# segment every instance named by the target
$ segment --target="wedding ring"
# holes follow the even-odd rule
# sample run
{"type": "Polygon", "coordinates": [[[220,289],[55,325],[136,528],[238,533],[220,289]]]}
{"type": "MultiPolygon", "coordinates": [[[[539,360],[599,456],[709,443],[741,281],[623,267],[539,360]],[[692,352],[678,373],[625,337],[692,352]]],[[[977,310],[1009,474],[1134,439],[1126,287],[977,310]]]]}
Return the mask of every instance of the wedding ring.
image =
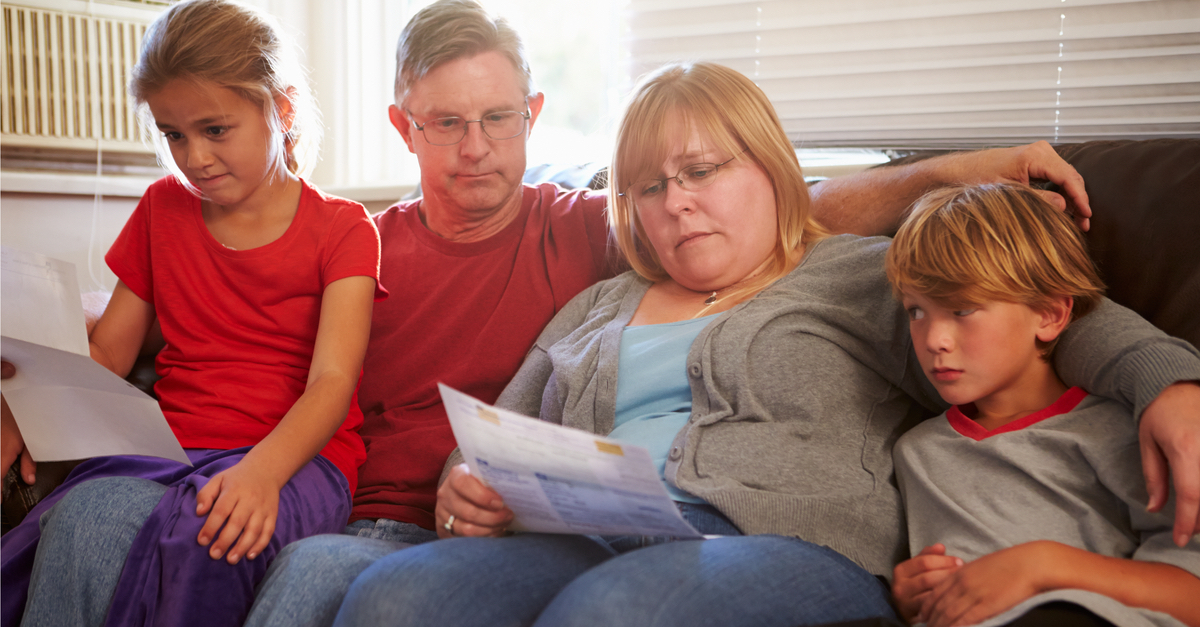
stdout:
{"type": "Polygon", "coordinates": [[[452,513],[442,527],[452,535],[456,535],[453,528],[453,525],[456,519],[456,518],[452,513]]]}

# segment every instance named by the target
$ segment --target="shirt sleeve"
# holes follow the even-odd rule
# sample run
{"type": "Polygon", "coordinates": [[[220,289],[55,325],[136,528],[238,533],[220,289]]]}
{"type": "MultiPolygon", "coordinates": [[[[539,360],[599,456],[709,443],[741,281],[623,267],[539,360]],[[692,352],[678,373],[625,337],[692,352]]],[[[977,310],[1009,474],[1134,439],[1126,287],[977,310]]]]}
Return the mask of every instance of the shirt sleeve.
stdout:
{"type": "Polygon", "coordinates": [[[156,183],[148,189],[105,256],[105,261],[116,276],[140,298],[149,303],[154,303],[153,277],[151,259],[151,198],[161,183],[156,183]]]}
{"type": "Polygon", "coordinates": [[[379,279],[380,255],[380,241],[378,232],[374,223],[361,205],[348,203],[339,212],[329,231],[328,239],[327,256],[322,272],[323,286],[327,287],[332,282],[351,276],[369,276],[376,281],[375,300],[380,302],[389,295],[379,279]]]}
{"type": "Polygon", "coordinates": [[[1081,387],[1094,394],[1116,400],[1132,410],[1134,416],[1140,419],[1142,412],[1166,387],[1176,382],[1200,380],[1200,351],[1183,340],[1170,337],[1132,311],[1105,298],[1096,310],[1073,323],[1064,334],[1055,352],[1055,368],[1066,385],[1081,387]]]}

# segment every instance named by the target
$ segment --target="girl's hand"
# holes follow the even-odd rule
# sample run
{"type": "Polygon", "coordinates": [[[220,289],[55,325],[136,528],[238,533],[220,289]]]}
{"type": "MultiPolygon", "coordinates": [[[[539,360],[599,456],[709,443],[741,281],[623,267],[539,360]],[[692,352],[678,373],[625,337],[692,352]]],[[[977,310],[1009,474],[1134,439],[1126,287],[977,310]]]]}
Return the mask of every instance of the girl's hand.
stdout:
{"type": "Polygon", "coordinates": [[[897,565],[894,570],[894,580],[892,588],[897,607],[902,618],[911,624],[915,622],[925,600],[936,586],[964,564],[962,559],[945,555],[945,546],[939,543],[925,548],[916,556],[897,565]]]}
{"type": "Polygon", "coordinates": [[[438,489],[435,516],[436,531],[441,538],[456,536],[502,536],[513,519],[513,513],[505,505],[500,495],[471,474],[466,463],[453,467],[447,478],[438,489]],[[452,515],[451,529],[446,529],[452,515]]]}
{"type": "Polygon", "coordinates": [[[1055,543],[1038,541],[1018,545],[986,555],[963,566],[947,576],[926,598],[918,618],[932,627],[974,624],[999,614],[1043,591],[1042,578],[1053,572],[1056,564],[1052,554],[1055,543]]]}
{"type": "Polygon", "coordinates": [[[210,558],[219,559],[229,550],[225,560],[230,564],[235,564],[244,556],[248,559],[255,559],[268,544],[275,530],[281,486],[271,473],[256,467],[244,459],[236,465],[215,475],[198,493],[196,515],[208,517],[197,538],[199,545],[208,546],[212,542],[209,552],[210,558]]]}

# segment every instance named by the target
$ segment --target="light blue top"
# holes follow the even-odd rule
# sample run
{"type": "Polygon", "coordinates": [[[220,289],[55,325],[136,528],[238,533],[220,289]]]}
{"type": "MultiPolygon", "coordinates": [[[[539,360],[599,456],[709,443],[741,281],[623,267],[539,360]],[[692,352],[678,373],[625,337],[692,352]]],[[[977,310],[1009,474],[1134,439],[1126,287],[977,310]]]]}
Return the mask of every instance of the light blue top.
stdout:
{"type": "MultiPolygon", "coordinates": [[[[686,360],[692,344],[700,332],[716,315],[670,323],[624,327],[621,337],[614,427],[609,437],[647,448],[661,477],[664,473],[668,452],[676,435],[687,423],[692,407],[692,394],[686,372],[686,360]]],[[[692,503],[705,503],[701,499],[679,489],[664,479],[664,484],[674,500],[692,503]]]]}

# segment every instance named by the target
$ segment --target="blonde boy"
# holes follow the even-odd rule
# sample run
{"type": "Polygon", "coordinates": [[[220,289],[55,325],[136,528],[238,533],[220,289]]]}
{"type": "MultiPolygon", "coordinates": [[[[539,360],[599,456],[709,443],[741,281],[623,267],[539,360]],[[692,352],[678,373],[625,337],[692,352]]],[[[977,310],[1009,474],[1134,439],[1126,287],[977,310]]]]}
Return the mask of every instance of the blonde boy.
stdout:
{"type": "Polygon", "coordinates": [[[887,274],[908,313],[913,343],[922,369],[952,409],[903,435],[894,449],[895,467],[906,507],[912,557],[895,567],[893,591],[903,618],[932,625],[995,624],[1061,624],[1063,610],[1084,625],[1200,625],[1200,544],[1195,539],[1181,549],[1171,542],[1172,504],[1157,514],[1146,513],[1135,422],[1124,407],[1063,385],[1048,359],[1059,336],[1069,323],[1096,307],[1103,289],[1077,229],[1032,189],[1015,184],[941,189],[923,197],[897,234],[887,257],[887,274]]]}

